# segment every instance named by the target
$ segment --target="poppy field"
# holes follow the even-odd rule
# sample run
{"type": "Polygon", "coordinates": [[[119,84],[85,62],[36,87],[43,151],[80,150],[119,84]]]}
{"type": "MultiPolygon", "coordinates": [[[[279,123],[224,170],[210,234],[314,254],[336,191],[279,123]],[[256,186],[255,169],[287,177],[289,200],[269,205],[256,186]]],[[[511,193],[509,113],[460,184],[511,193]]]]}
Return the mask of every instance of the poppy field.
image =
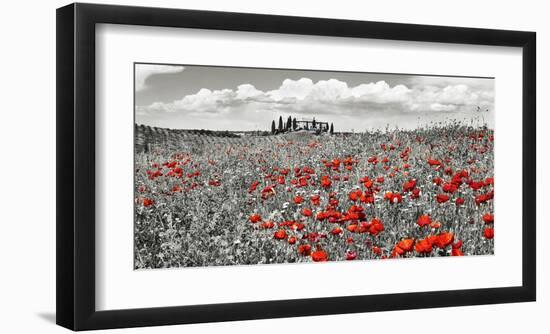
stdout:
{"type": "Polygon", "coordinates": [[[355,133],[314,134],[304,131],[273,135],[242,134],[225,137],[189,133],[182,141],[135,151],[134,246],[134,269],[310,262],[375,260],[423,257],[489,255],[494,253],[494,182],[493,129],[456,122],[447,122],[410,130],[401,129],[355,133]]]}

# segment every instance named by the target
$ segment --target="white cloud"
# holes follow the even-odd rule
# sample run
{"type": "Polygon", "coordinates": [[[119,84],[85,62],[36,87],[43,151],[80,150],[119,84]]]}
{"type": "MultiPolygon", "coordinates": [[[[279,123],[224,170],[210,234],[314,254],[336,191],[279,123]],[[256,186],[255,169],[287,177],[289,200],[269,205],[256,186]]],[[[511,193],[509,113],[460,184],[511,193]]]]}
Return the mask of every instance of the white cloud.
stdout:
{"type": "Polygon", "coordinates": [[[170,113],[186,117],[206,117],[210,119],[217,117],[221,120],[240,119],[251,121],[252,117],[260,122],[260,117],[269,118],[276,114],[311,116],[317,115],[333,119],[344,117],[351,119],[363,120],[370,117],[377,117],[381,120],[401,117],[408,115],[415,118],[428,116],[439,117],[444,114],[474,117],[477,106],[492,111],[494,96],[492,85],[478,85],[473,88],[469,84],[456,81],[444,82],[445,85],[436,86],[437,81],[421,84],[400,84],[392,87],[385,81],[366,83],[351,87],[345,82],[336,79],[322,80],[315,83],[310,78],[302,78],[298,80],[285,79],[278,89],[263,92],[250,84],[243,84],[234,89],[210,90],[205,88],[172,102],[157,102],[147,106],[137,107],[138,114],[150,116],[161,113],[170,113]]]}
{"type": "Polygon", "coordinates": [[[264,94],[262,91],[256,89],[253,85],[249,84],[242,84],[237,87],[236,97],[235,98],[243,100],[248,98],[252,98],[260,96],[264,94]]]}
{"type": "Polygon", "coordinates": [[[307,78],[302,78],[298,80],[285,79],[282,84],[278,89],[266,92],[268,93],[265,94],[275,101],[279,101],[285,99],[291,98],[295,99],[302,100],[309,95],[313,88],[314,84],[311,79],[307,78]]]}
{"type": "Polygon", "coordinates": [[[140,91],[146,88],[146,81],[148,77],[154,74],[174,73],[178,73],[184,70],[184,66],[174,65],[163,65],[141,64],[135,64],[135,85],[136,91],[140,91]]]}

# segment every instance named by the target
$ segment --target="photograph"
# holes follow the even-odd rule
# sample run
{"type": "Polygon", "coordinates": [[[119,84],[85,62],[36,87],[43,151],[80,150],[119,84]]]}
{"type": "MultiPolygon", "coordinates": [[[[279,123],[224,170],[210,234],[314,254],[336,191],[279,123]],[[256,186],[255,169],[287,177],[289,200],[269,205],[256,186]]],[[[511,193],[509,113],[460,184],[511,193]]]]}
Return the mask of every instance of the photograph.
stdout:
{"type": "Polygon", "coordinates": [[[167,64],[135,63],[134,188],[134,269],[145,269],[240,265],[487,255],[494,255],[494,78],[415,74],[347,72],[297,69],[279,69],[167,64]]]}

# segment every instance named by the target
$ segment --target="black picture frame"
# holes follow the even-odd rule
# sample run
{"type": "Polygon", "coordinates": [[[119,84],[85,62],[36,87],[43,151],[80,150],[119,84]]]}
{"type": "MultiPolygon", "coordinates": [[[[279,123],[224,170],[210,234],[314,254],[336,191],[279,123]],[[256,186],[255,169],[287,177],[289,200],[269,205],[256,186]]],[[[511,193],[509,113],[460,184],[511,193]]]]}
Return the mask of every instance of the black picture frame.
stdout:
{"type": "Polygon", "coordinates": [[[56,298],[57,306],[56,321],[60,325],[73,330],[82,330],[210,322],[394,310],[535,301],[536,297],[536,94],[536,33],[532,32],[481,29],[284,16],[189,10],[86,4],[76,3],[57,9],[57,135],[57,231],[56,250],[57,272],[56,298]],[[490,288],[306,299],[249,302],[186,306],[96,311],[95,304],[95,50],[95,25],[100,23],[206,29],[380,39],[391,40],[521,47],[523,51],[523,92],[522,155],[523,159],[522,286],[516,287],[490,288]]]}

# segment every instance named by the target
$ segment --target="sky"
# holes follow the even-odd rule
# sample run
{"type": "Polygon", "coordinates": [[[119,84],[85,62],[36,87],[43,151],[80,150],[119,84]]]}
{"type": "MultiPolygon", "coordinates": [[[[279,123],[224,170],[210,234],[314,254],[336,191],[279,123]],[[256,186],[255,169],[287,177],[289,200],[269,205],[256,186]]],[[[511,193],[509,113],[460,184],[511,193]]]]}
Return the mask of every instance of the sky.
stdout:
{"type": "Polygon", "coordinates": [[[454,77],[438,75],[425,75],[323,71],[186,65],[171,65],[135,63],[135,122],[139,124],[176,129],[201,129],[239,131],[270,130],[272,120],[286,119],[289,115],[298,119],[332,122],[336,131],[362,131],[397,127],[410,129],[436,122],[451,120],[485,122],[492,128],[494,124],[494,78],[454,77]]]}

